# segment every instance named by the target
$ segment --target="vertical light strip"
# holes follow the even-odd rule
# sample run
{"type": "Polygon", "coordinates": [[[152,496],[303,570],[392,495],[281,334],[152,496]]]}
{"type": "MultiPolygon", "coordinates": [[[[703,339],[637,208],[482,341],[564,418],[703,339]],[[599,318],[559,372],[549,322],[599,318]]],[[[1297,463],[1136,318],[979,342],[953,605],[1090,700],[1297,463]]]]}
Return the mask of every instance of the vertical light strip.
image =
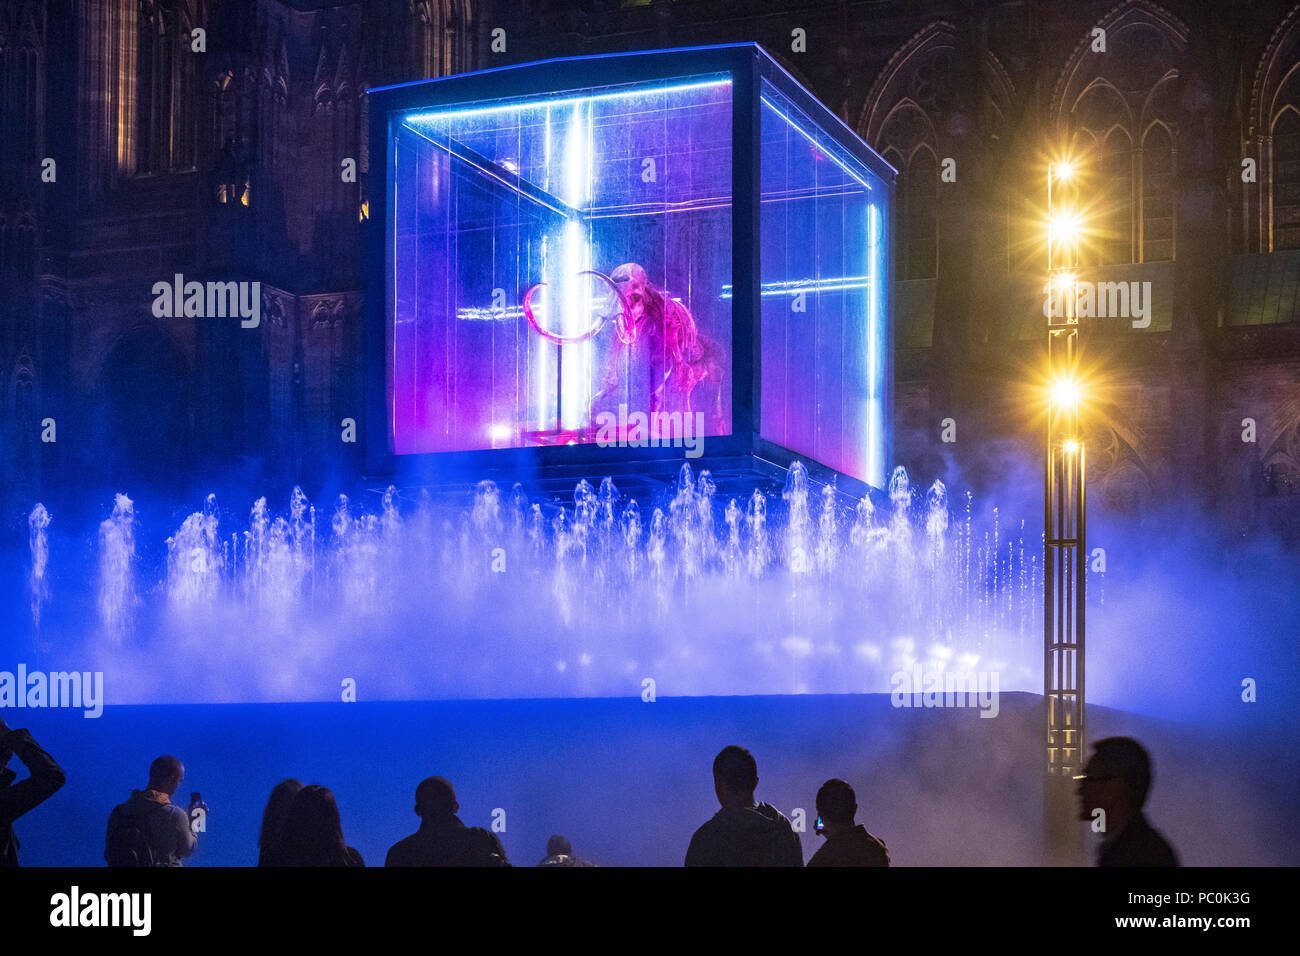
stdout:
{"type": "MultiPolygon", "coordinates": [[[[560,279],[562,293],[558,301],[562,303],[559,325],[563,335],[575,335],[583,331],[588,311],[585,307],[584,282],[578,274],[585,269],[590,254],[581,220],[571,219],[565,223],[563,234],[563,255],[564,271],[560,279]]],[[[583,208],[588,202],[590,155],[587,120],[590,103],[580,101],[573,104],[564,147],[564,201],[574,207],[583,208]]],[[[562,394],[560,399],[564,428],[570,428],[582,424],[581,400],[585,390],[585,371],[584,354],[588,351],[584,344],[565,346],[560,351],[563,368],[562,394]]]]}
{"type": "Polygon", "coordinates": [[[871,202],[868,206],[868,327],[867,331],[868,349],[868,434],[867,481],[878,488],[885,487],[883,452],[884,425],[883,418],[883,386],[880,363],[881,353],[880,333],[882,324],[880,320],[881,249],[883,244],[878,206],[871,202]]]}
{"type": "MultiPolygon", "coordinates": [[[[534,401],[537,418],[537,431],[545,431],[548,426],[549,416],[554,407],[554,401],[547,398],[554,387],[554,378],[550,370],[550,352],[555,347],[540,336],[532,336],[532,346],[535,359],[536,378],[534,384],[534,401]]],[[[552,111],[548,108],[545,114],[544,152],[542,172],[544,177],[543,188],[549,191],[552,150],[552,111]]],[[[533,306],[549,328],[549,304],[553,297],[554,287],[549,285],[539,290],[533,306]]],[[[540,272],[543,280],[548,280],[549,256],[549,238],[544,234],[542,238],[540,272]]]]}

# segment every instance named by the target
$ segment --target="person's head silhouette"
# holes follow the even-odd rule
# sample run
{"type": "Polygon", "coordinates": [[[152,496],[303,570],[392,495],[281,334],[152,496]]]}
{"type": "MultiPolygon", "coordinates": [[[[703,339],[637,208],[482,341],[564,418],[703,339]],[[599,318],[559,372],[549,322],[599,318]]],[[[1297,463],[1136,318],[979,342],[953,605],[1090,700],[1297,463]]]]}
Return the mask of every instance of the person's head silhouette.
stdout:
{"type": "Polygon", "coordinates": [[[452,784],[444,778],[437,776],[432,776],[425,779],[417,786],[414,811],[422,820],[443,818],[455,815],[459,807],[452,784]]]}
{"type": "Polygon", "coordinates": [[[1093,743],[1094,752],[1086,764],[1078,785],[1081,820],[1093,820],[1097,809],[1104,811],[1106,832],[1117,833],[1141,811],[1150,788],[1152,776],[1150,756],[1140,743],[1129,737],[1108,737],[1093,743]]]}
{"type": "Polygon", "coordinates": [[[180,760],[173,756],[165,755],[157,758],[151,763],[147,789],[167,794],[169,797],[176,792],[184,778],[184,768],[180,760]]]}
{"type": "Polygon", "coordinates": [[[289,815],[285,822],[281,835],[281,844],[287,861],[292,865],[315,865],[341,858],[347,849],[342,831],[340,813],[333,793],[329,788],[314,784],[303,787],[294,798],[289,815]]]}
{"type": "Polygon", "coordinates": [[[291,811],[294,799],[303,788],[303,784],[299,780],[291,778],[280,782],[272,790],[264,811],[258,842],[259,848],[264,851],[269,851],[275,848],[291,811]]]}
{"type": "Polygon", "coordinates": [[[828,838],[853,829],[857,808],[855,791],[847,782],[836,777],[825,782],[819,790],[816,797],[816,808],[823,825],[822,834],[828,838]]]}
{"type": "Polygon", "coordinates": [[[754,794],[758,781],[756,762],[752,754],[743,747],[732,745],[724,748],[716,757],[713,766],[715,792],[720,805],[725,808],[746,808],[754,806],[754,794]]]}

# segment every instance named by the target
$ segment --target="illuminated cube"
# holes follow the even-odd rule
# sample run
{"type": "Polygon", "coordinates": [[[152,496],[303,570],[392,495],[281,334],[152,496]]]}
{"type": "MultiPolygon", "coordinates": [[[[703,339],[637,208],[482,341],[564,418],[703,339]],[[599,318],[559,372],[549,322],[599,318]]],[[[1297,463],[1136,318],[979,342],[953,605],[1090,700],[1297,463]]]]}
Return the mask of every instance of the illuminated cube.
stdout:
{"type": "Polygon", "coordinates": [[[369,197],[372,226],[368,460],[372,471],[392,471],[454,452],[473,467],[663,464],[676,458],[810,460],[881,487],[890,453],[891,412],[890,227],[894,171],[758,46],[740,44],[547,61],[371,90],[371,166],[385,186],[369,197]]]}

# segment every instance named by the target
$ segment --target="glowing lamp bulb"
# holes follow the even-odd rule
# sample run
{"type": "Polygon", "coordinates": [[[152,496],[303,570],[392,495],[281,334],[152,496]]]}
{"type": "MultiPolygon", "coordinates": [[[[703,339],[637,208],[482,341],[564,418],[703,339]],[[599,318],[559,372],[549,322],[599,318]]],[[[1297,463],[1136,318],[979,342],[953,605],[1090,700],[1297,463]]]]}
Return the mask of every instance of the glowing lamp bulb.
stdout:
{"type": "Polygon", "coordinates": [[[1060,181],[1067,181],[1072,177],[1073,171],[1072,164],[1068,161],[1058,163],[1055,169],[1056,178],[1060,181]]]}
{"type": "Polygon", "coordinates": [[[1059,380],[1052,385],[1051,392],[1053,402],[1059,406],[1077,405],[1080,397],[1080,390],[1077,383],[1067,380],[1059,380]]]}
{"type": "Polygon", "coordinates": [[[1074,439],[1066,439],[1063,444],[1063,449],[1068,454],[1074,454],[1078,452],[1079,448],[1079,443],[1074,439]]]}
{"type": "Polygon", "coordinates": [[[1055,218],[1049,228],[1049,236],[1054,241],[1069,243],[1076,241],[1080,232],[1078,220],[1073,216],[1066,213],[1055,218]]]}

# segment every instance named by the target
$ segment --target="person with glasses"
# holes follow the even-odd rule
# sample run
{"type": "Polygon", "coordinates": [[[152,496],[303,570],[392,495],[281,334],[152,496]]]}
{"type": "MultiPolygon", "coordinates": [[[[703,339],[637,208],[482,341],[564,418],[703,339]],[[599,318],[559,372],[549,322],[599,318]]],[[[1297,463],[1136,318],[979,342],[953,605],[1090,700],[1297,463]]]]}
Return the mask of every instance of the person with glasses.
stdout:
{"type": "Polygon", "coordinates": [[[1102,838],[1096,864],[1101,867],[1171,867],[1179,865],[1178,857],[1170,844],[1147,820],[1142,810],[1152,782],[1151,759],[1145,748],[1132,737],[1109,737],[1097,741],[1081,776],[1077,777],[1081,820],[1100,823],[1102,838]]]}

